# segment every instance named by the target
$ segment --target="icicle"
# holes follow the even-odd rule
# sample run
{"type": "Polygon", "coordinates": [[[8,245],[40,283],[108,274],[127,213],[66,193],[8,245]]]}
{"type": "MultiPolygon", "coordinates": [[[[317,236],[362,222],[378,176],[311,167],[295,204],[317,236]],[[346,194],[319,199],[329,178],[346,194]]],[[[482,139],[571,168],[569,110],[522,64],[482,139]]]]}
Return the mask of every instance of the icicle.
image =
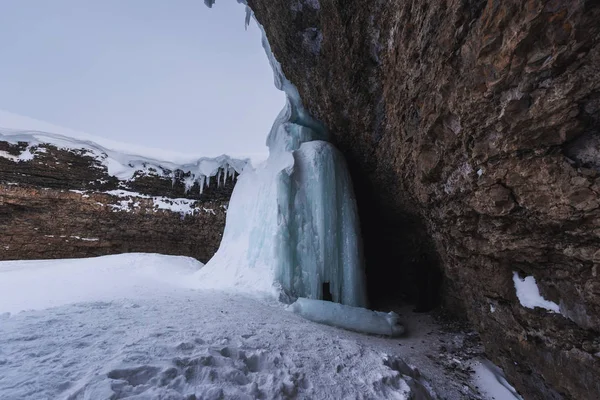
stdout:
{"type": "Polygon", "coordinates": [[[248,6],[246,6],[245,27],[246,31],[248,27],[249,26],[252,15],[252,11],[250,7],[248,6]]]}
{"type": "Polygon", "coordinates": [[[217,180],[217,187],[220,187],[221,185],[221,173],[222,173],[220,168],[218,169],[217,180]]]}
{"type": "Polygon", "coordinates": [[[205,176],[203,175],[201,175],[201,177],[198,182],[199,182],[200,188],[200,194],[203,194],[204,184],[205,176]]]}

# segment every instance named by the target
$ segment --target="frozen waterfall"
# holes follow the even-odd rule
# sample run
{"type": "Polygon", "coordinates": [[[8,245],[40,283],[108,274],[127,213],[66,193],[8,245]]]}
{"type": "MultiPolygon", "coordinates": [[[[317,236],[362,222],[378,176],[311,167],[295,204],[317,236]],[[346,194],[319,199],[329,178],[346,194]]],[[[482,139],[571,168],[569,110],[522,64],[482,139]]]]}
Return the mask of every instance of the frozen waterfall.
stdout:
{"type": "Polygon", "coordinates": [[[254,169],[248,165],[239,177],[230,202],[223,239],[217,253],[198,274],[202,286],[223,288],[234,286],[239,289],[265,292],[291,300],[300,297],[315,299],[331,298],[335,302],[357,307],[366,307],[366,293],[359,223],[352,185],[343,155],[327,139],[327,131],[304,110],[297,88],[286,79],[273,55],[263,30],[263,44],[274,72],[276,87],[286,92],[286,105],[277,118],[268,136],[269,158],[254,169]]]}

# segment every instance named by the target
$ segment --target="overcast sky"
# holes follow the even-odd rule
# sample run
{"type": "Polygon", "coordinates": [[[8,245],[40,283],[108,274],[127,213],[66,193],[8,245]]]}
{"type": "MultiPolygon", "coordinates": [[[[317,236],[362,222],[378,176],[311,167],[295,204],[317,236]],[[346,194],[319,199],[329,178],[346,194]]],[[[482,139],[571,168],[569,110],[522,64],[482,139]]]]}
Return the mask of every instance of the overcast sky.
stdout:
{"type": "Polygon", "coordinates": [[[0,108],[77,130],[117,140],[201,155],[266,153],[265,139],[272,123],[284,103],[284,95],[274,88],[272,71],[260,43],[260,33],[255,23],[244,31],[244,7],[231,0],[221,0],[210,10],[199,0],[0,0],[0,108]]]}

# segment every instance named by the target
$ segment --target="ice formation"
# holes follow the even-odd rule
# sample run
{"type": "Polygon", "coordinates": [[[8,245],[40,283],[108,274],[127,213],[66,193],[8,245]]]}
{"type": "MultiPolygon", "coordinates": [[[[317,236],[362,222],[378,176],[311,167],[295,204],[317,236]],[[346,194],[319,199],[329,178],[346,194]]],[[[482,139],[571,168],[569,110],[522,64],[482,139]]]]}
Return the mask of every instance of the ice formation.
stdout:
{"type": "Polygon", "coordinates": [[[355,307],[319,300],[314,300],[303,298],[298,298],[296,302],[288,306],[288,310],[300,315],[309,320],[320,323],[359,332],[396,337],[404,334],[404,328],[399,322],[399,316],[393,312],[386,313],[373,311],[362,308],[355,307]]]}
{"type": "Polygon", "coordinates": [[[352,185],[343,156],[327,140],[327,133],[323,126],[305,111],[296,87],[286,79],[273,55],[263,29],[263,45],[273,69],[276,87],[286,93],[286,105],[277,117],[267,138],[269,158],[255,169],[247,169],[240,175],[231,199],[222,243],[217,253],[199,273],[203,285],[214,287],[236,287],[253,291],[258,290],[292,299],[299,297],[318,299],[330,297],[333,301],[356,307],[366,307],[366,295],[359,224],[352,185]]]}

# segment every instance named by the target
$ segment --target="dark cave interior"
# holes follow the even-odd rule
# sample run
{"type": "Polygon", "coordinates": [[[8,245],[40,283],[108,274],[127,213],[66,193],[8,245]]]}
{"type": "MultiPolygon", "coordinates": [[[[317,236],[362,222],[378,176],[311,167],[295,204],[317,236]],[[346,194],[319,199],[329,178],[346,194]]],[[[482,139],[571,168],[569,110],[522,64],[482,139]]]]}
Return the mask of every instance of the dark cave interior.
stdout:
{"type": "Polygon", "coordinates": [[[353,180],[354,188],[360,218],[366,268],[367,292],[370,308],[383,309],[409,304],[414,306],[415,311],[420,312],[430,311],[440,305],[443,277],[439,258],[436,252],[433,240],[429,235],[423,218],[417,212],[393,213],[389,211],[397,208],[386,205],[386,199],[391,198],[389,193],[376,192],[365,174],[358,172],[350,163],[349,167],[353,180]]]}

